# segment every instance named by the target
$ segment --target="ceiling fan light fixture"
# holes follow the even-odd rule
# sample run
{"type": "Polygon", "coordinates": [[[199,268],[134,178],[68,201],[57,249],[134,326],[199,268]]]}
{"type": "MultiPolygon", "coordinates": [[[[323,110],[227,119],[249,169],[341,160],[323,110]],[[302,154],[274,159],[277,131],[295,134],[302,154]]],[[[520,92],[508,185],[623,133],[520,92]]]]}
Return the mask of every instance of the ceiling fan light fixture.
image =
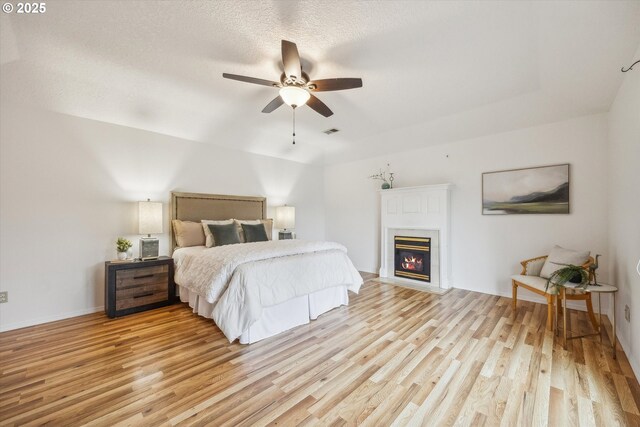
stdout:
{"type": "Polygon", "coordinates": [[[294,107],[298,107],[303,105],[310,99],[310,95],[308,91],[302,88],[295,86],[286,86],[280,89],[279,94],[283,101],[288,105],[294,107]]]}

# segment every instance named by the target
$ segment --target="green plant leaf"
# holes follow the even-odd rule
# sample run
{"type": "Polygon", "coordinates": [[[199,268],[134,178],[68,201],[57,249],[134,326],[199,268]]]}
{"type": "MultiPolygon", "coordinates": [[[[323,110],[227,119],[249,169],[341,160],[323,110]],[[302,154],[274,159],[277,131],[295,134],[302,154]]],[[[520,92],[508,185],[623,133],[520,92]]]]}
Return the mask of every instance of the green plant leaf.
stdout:
{"type": "Polygon", "coordinates": [[[563,264],[555,263],[559,265],[564,265],[564,267],[553,272],[547,280],[545,288],[545,293],[552,284],[554,288],[562,287],[576,275],[580,275],[581,280],[577,287],[584,289],[588,286],[588,282],[589,276],[587,270],[581,266],[579,266],[568,264],[563,264]]]}

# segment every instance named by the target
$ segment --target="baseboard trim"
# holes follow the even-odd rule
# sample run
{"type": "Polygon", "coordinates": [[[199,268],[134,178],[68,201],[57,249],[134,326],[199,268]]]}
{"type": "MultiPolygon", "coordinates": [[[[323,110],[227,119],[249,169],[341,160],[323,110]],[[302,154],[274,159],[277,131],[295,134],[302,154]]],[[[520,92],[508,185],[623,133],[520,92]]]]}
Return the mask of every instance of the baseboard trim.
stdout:
{"type": "Polygon", "coordinates": [[[640,380],[640,366],[634,358],[630,357],[631,353],[631,349],[629,344],[626,340],[626,336],[618,336],[617,334],[617,339],[624,352],[635,375],[636,379],[640,380]]]}
{"type": "Polygon", "coordinates": [[[4,332],[23,328],[66,319],[99,312],[104,310],[104,306],[99,306],[90,308],[63,313],[50,316],[46,316],[24,321],[0,325],[0,332],[4,332]]]}

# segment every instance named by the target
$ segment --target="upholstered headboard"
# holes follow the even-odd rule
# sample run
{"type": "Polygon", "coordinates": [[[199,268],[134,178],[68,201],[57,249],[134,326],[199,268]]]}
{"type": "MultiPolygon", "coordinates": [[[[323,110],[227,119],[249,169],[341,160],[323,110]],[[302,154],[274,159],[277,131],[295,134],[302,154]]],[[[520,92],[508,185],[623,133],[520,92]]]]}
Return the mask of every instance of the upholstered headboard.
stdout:
{"type": "Polygon", "coordinates": [[[211,220],[224,220],[232,218],[243,220],[266,219],[266,197],[260,197],[204,194],[200,193],[194,193],[172,192],[171,196],[170,215],[171,223],[170,227],[171,251],[175,250],[176,244],[173,229],[173,219],[198,222],[204,219],[211,220]]]}

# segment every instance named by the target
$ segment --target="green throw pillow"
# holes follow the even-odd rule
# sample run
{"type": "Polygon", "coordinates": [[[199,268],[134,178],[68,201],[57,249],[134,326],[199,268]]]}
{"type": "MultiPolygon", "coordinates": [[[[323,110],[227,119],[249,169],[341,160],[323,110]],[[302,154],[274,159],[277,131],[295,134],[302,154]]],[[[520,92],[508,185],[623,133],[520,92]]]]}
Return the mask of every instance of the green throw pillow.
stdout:
{"type": "Polygon", "coordinates": [[[207,224],[213,236],[214,244],[216,246],[220,246],[232,244],[241,243],[238,232],[237,227],[234,223],[229,224],[207,224]]]}
{"type": "Polygon", "coordinates": [[[260,223],[261,224],[248,224],[242,223],[241,225],[244,232],[245,238],[245,242],[255,242],[268,241],[268,238],[264,224],[260,223]]]}

